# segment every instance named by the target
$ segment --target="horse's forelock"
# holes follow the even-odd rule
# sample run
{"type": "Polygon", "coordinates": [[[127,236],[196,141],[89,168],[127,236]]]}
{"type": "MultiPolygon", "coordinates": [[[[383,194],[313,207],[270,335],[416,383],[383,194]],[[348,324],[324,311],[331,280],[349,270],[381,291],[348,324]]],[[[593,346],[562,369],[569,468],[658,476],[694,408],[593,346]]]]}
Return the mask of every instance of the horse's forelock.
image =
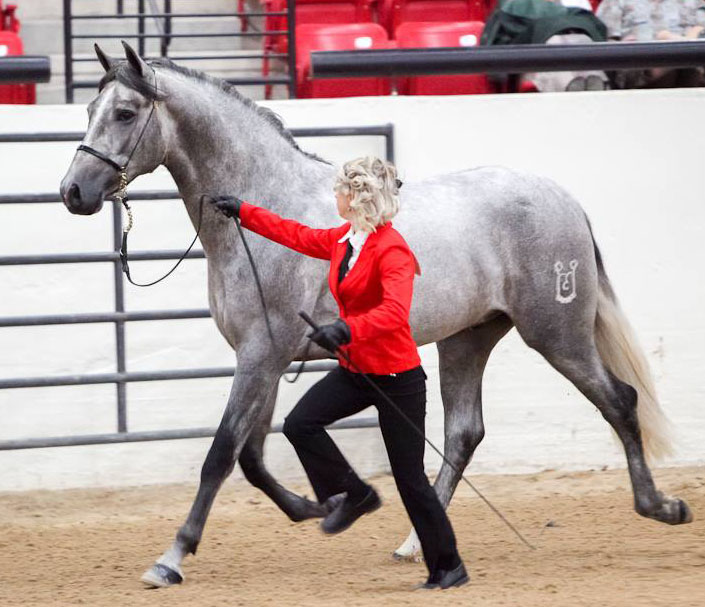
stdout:
{"type": "Polygon", "coordinates": [[[105,86],[110,82],[117,81],[129,88],[134,90],[150,100],[161,100],[165,98],[164,92],[158,90],[158,82],[155,88],[154,81],[150,82],[141,75],[126,61],[120,61],[112,66],[105,74],[99,83],[98,90],[102,91],[105,86]]]}

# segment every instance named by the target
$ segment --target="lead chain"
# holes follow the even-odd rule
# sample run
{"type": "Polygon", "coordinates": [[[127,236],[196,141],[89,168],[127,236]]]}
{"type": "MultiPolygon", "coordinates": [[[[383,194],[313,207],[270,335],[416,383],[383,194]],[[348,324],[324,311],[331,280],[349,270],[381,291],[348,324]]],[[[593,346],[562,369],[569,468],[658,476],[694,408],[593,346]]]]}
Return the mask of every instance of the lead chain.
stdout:
{"type": "Polygon", "coordinates": [[[123,230],[124,234],[129,233],[132,228],[134,223],[132,211],[131,207],[127,204],[127,194],[126,190],[128,183],[128,177],[126,171],[122,170],[119,177],[120,181],[118,190],[115,195],[115,198],[125,207],[128,220],[127,225],[123,230]]]}

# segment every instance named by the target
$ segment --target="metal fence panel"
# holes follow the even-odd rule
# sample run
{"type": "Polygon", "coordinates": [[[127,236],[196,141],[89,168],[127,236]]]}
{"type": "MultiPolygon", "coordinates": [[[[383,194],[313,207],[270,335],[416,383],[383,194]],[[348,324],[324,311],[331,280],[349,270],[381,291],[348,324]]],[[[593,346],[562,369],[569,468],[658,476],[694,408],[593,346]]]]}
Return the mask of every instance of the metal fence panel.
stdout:
{"type": "MultiPolygon", "coordinates": [[[[0,450],[4,450],[196,438],[213,436],[215,428],[201,428],[139,432],[129,432],[127,420],[127,383],[140,382],[226,377],[234,375],[235,367],[163,370],[142,372],[128,372],[126,366],[126,323],[132,322],[206,318],[211,316],[208,309],[193,309],[130,311],[125,310],[123,273],[119,253],[122,237],[122,217],[120,204],[114,201],[112,211],[113,250],[109,252],[35,255],[0,256],[0,266],[18,266],[44,264],[87,263],[110,263],[114,285],[114,311],[106,313],[65,314],[0,317],[0,328],[98,323],[112,323],[115,328],[116,343],[115,348],[116,372],[112,373],[13,378],[0,378],[0,389],[13,389],[104,384],[115,384],[117,405],[117,433],[35,438],[0,441],[0,450]]],[[[394,130],[392,124],[375,126],[291,129],[292,135],[300,137],[380,136],[385,138],[386,159],[394,160],[394,130]]],[[[80,141],[85,134],[80,132],[0,134],[0,143],[80,141]]],[[[61,203],[60,195],[54,193],[0,195],[0,205],[61,203]]],[[[131,252],[131,261],[178,259],[182,251],[157,250],[131,252]]],[[[172,200],[180,198],[178,191],[142,191],[130,193],[131,200],[172,200]]],[[[341,421],[332,428],[365,428],[377,425],[376,417],[341,421]]],[[[321,372],[333,369],[338,364],[331,361],[309,361],[302,372],[321,372]]],[[[190,253],[185,259],[203,259],[205,254],[197,250],[190,253]]],[[[285,373],[296,373],[300,363],[292,363],[285,373]]],[[[271,431],[278,432],[282,429],[276,424],[271,431]]]]}

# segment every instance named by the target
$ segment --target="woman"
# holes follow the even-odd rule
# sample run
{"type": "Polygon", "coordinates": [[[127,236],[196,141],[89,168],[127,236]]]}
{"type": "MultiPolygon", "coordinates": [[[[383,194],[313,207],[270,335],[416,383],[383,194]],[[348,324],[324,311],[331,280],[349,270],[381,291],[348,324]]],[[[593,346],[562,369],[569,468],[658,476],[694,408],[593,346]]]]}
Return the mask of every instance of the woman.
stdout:
{"type": "MultiPolygon", "coordinates": [[[[214,205],[228,217],[238,217],[244,227],[306,255],[330,260],[329,285],[340,310],[340,318],[308,334],[311,339],[335,354],[339,347],[413,422],[423,434],[426,398],[425,375],[410,328],[409,317],[415,269],[420,274],[414,254],[390,221],[399,210],[399,183],[394,166],[372,156],[347,162],[338,175],[335,185],[338,213],[347,223],[332,229],[314,229],[233,197],[219,197],[214,205]]],[[[380,426],[398,491],[419,537],[430,576],[421,588],[447,588],[465,583],[469,579],[459,555],[451,525],[423,470],[424,440],[351,366],[343,356],[339,356],[339,366],[310,388],[286,418],[283,432],[294,446],[320,503],[337,494],[346,495],[320,525],[325,534],[340,533],[361,516],[382,506],[376,490],[359,478],[326,432],[327,425],[358,412],[373,403],[378,409],[380,426]]]]}

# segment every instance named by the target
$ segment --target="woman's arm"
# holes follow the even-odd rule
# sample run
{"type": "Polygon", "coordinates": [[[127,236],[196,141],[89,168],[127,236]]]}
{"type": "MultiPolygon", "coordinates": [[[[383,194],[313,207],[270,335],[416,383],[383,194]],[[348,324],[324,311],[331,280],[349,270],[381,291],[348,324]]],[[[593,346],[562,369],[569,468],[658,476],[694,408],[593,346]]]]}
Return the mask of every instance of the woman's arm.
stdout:
{"type": "Polygon", "coordinates": [[[363,314],[346,318],[345,322],[349,325],[351,336],[351,342],[362,340],[372,339],[383,333],[398,329],[408,322],[412,300],[415,263],[413,255],[409,249],[401,246],[395,246],[384,251],[379,262],[379,267],[383,293],[382,303],[363,314]]]}
{"type": "Polygon", "coordinates": [[[309,256],[327,260],[331,259],[334,244],[344,230],[345,226],[326,229],[314,229],[291,219],[286,219],[271,211],[243,201],[240,206],[239,215],[242,226],[247,228],[271,240],[309,256]]]}

